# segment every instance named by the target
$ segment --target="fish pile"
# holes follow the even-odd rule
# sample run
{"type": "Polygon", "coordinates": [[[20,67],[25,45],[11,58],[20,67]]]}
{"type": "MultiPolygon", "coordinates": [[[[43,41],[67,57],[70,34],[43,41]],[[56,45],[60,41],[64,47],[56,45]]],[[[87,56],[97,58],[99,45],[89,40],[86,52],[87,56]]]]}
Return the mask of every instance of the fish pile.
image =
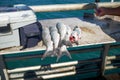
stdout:
{"type": "Polygon", "coordinates": [[[57,56],[57,60],[55,61],[59,61],[59,60],[63,55],[67,55],[70,59],[72,58],[69,51],[67,50],[67,46],[72,46],[72,43],[74,43],[78,44],[78,41],[81,37],[81,30],[80,28],[76,26],[73,30],[70,28],[71,27],[62,23],[57,23],[56,26],[50,26],[49,28],[45,27],[43,28],[42,35],[43,42],[46,47],[46,50],[42,57],[42,59],[43,59],[50,56],[52,57],[53,56],[57,56]]]}

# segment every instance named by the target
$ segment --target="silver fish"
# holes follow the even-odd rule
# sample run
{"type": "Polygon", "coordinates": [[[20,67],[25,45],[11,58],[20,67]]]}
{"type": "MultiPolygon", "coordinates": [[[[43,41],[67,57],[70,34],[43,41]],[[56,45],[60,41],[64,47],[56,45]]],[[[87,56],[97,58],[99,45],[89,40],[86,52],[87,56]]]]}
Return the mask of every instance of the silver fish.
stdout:
{"type": "Polygon", "coordinates": [[[67,34],[67,26],[64,24],[63,23],[57,23],[56,26],[58,30],[58,32],[60,34],[60,42],[59,42],[59,52],[57,57],[57,62],[63,55],[67,55],[69,58],[71,58],[71,56],[68,50],[67,50],[67,47],[66,47],[67,43],[66,43],[66,39],[68,41],[68,38],[65,38],[66,37],[69,36],[69,33],[67,34]],[[66,35],[67,34],[67,35],[66,35]]]}
{"type": "Polygon", "coordinates": [[[62,46],[64,41],[65,36],[67,32],[67,28],[66,25],[65,25],[62,23],[57,23],[56,26],[58,30],[58,32],[60,35],[60,39],[59,46],[62,46]]]}
{"type": "Polygon", "coordinates": [[[64,41],[63,41],[66,46],[72,46],[72,44],[70,40],[71,32],[72,34],[72,29],[70,28],[71,27],[66,25],[67,29],[66,35],[65,36],[64,41]]]}
{"type": "Polygon", "coordinates": [[[53,51],[55,55],[56,53],[56,56],[59,50],[58,49],[60,48],[58,48],[60,37],[60,36],[56,27],[57,26],[50,26],[49,28],[52,41],[53,41],[53,51]]]}
{"type": "Polygon", "coordinates": [[[59,52],[57,59],[57,63],[58,62],[60,58],[64,55],[67,55],[71,60],[72,58],[68,50],[67,49],[66,45],[62,45],[59,52]]]}
{"type": "Polygon", "coordinates": [[[51,39],[50,33],[48,28],[44,28],[42,32],[42,37],[44,45],[45,43],[46,49],[46,50],[43,56],[42,55],[42,60],[46,57],[54,55],[53,54],[53,41],[51,39]]]}

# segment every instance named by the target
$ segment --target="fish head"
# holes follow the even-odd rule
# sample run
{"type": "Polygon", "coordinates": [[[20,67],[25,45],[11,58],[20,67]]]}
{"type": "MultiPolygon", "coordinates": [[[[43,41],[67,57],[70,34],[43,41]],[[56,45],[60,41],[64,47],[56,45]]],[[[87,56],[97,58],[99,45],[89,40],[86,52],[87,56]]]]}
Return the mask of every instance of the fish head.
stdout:
{"type": "Polygon", "coordinates": [[[75,37],[74,36],[70,36],[70,40],[73,44],[75,41],[75,37]]]}
{"type": "Polygon", "coordinates": [[[73,31],[71,35],[70,36],[69,40],[73,43],[79,40],[79,36],[78,36],[77,32],[73,31]]]}

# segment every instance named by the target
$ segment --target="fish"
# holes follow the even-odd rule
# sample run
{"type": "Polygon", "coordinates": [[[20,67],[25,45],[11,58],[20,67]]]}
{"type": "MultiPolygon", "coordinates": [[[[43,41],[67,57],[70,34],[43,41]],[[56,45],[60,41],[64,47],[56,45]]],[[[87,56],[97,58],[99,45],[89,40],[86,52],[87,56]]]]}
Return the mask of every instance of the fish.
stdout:
{"type": "Polygon", "coordinates": [[[52,41],[53,41],[53,51],[56,56],[59,50],[58,45],[59,45],[60,37],[60,36],[56,27],[57,26],[50,26],[49,28],[52,41]]]}
{"type": "Polygon", "coordinates": [[[71,43],[76,43],[78,46],[79,42],[78,42],[81,38],[81,29],[77,26],[75,26],[72,33],[71,34],[70,39],[71,43]]]}
{"type": "Polygon", "coordinates": [[[72,46],[72,44],[70,40],[71,32],[72,34],[72,28],[71,30],[70,26],[66,25],[67,29],[67,31],[65,37],[63,41],[63,45],[64,44],[67,46],[72,46]]]}
{"type": "MultiPolygon", "coordinates": [[[[67,47],[68,43],[66,42],[69,42],[69,35],[72,34],[66,31],[69,29],[71,29],[64,24],[62,23],[57,23],[56,26],[58,30],[58,32],[60,35],[60,39],[58,47],[59,47],[59,51],[57,56],[57,60],[56,61],[58,62],[60,58],[64,55],[66,55],[71,59],[72,58],[69,51],[68,52],[67,47]]],[[[71,45],[70,42],[69,45],[71,45]]]]}
{"type": "Polygon", "coordinates": [[[61,47],[63,44],[65,36],[67,32],[67,28],[65,24],[58,22],[56,25],[56,26],[58,30],[58,32],[60,35],[59,47],[61,47]]]}
{"type": "Polygon", "coordinates": [[[42,60],[46,57],[54,55],[53,54],[53,40],[52,42],[51,37],[49,29],[46,27],[45,27],[42,32],[42,38],[43,42],[46,47],[46,50],[42,57],[42,60]]]}
{"type": "Polygon", "coordinates": [[[60,49],[59,47],[59,53],[56,61],[58,62],[60,58],[64,55],[67,55],[71,60],[72,58],[69,51],[67,49],[66,45],[62,45],[60,49]]]}

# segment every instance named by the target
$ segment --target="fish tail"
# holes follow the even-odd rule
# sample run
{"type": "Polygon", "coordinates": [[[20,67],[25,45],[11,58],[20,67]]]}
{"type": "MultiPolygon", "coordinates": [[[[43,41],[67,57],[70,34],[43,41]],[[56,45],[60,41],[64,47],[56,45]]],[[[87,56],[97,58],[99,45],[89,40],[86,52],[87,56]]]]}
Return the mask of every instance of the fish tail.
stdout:
{"type": "Polygon", "coordinates": [[[59,53],[58,53],[56,62],[60,61],[59,60],[62,56],[62,52],[60,50],[59,53]]]}
{"type": "Polygon", "coordinates": [[[67,56],[71,59],[72,59],[70,52],[67,50],[65,52],[67,56]]]}
{"type": "Polygon", "coordinates": [[[45,51],[45,52],[42,57],[41,60],[45,59],[47,57],[51,57],[53,55],[53,51],[45,51]]]}
{"type": "Polygon", "coordinates": [[[64,55],[67,55],[71,60],[72,58],[69,51],[66,49],[66,51],[59,51],[59,56],[58,54],[56,62],[58,62],[60,58],[64,55]]]}

